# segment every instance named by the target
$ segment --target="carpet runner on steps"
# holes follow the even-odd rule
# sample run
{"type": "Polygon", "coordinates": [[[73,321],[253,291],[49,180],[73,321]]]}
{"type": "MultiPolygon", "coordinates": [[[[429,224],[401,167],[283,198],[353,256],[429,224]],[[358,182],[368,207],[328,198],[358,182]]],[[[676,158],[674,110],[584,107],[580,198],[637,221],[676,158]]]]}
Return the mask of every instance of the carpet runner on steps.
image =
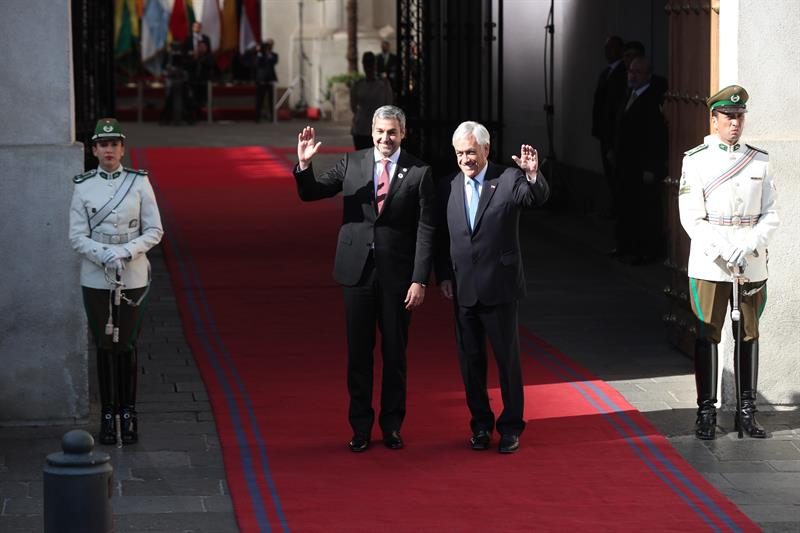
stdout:
{"type": "MultiPolygon", "coordinates": [[[[188,339],[208,390],[223,449],[228,482],[242,532],[282,531],[317,532],[540,531],[758,531],[756,526],[687,464],[656,429],[612,387],[590,375],[554,347],[523,328],[521,337],[528,426],[519,453],[510,456],[468,449],[469,419],[455,353],[451,305],[433,288],[411,322],[408,373],[408,415],[402,431],[407,448],[394,452],[378,444],[364,454],[353,454],[345,446],[350,436],[346,413],[344,316],[341,291],[330,275],[341,214],[341,197],[309,204],[299,201],[284,149],[247,148],[155,148],[131,150],[134,166],[149,169],[166,226],[165,252],[188,339]]],[[[496,376],[490,363],[491,400],[497,412],[502,404],[496,376]]],[[[380,357],[376,357],[376,376],[380,375],[380,357]]]]}

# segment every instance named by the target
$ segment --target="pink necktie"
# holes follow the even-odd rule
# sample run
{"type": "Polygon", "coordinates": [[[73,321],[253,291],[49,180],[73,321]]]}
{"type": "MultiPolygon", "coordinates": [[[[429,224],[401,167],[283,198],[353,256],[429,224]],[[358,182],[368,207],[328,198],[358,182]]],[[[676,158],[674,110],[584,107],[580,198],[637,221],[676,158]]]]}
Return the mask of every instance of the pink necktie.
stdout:
{"type": "Polygon", "coordinates": [[[389,159],[382,160],[383,168],[380,174],[376,191],[377,209],[379,214],[381,213],[389,188],[389,175],[388,168],[390,161],[389,159]]]}

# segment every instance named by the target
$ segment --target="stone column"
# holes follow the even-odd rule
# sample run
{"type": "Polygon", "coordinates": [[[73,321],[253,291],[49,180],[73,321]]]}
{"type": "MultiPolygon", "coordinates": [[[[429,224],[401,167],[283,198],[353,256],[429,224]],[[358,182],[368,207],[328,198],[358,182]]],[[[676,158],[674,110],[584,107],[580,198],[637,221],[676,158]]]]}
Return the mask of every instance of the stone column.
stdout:
{"type": "MultiPolygon", "coordinates": [[[[800,391],[796,378],[800,373],[800,337],[797,333],[800,313],[800,289],[797,282],[800,269],[800,245],[796,237],[800,231],[800,182],[797,178],[800,167],[800,127],[794,118],[796,101],[800,93],[800,38],[792,21],[800,21],[800,4],[794,0],[776,0],[769,2],[754,0],[720,0],[720,87],[737,83],[748,90],[750,97],[744,135],[745,142],[767,150],[770,157],[770,168],[776,179],[781,224],[769,248],[768,301],[760,323],[760,348],[759,393],[769,404],[800,405],[800,391]]],[[[724,403],[735,405],[732,356],[734,343],[729,328],[722,346],[725,356],[725,370],[724,403]]]]}
{"type": "Polygon", "coordinates": [[[6,52],[0,56],[0,115],[4,119],[0,131],[0,213],[0,245],[3,266],[0,282],[0,424],[41,424],[65,422],[88,418],[87,331],[78,278],[78,258],[68,242],[68,212],[72,189],[71,177],[83,171],[82,147],[74,138],[70,1],[66,0],[6,0],[0,8],[0,48],[6,52]]]}

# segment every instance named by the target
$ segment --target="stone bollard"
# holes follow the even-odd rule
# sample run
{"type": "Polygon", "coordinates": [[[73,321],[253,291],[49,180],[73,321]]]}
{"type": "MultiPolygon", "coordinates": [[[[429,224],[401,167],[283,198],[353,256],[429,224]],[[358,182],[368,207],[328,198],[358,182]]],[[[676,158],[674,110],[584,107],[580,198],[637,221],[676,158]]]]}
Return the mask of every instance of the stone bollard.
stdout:
{"type": "Polygon", "coordinates": [[[54,453],[47,456],[47,463],[44,468],[44,533],[109,533],[113,531],[111,506],[112,486],[112,468],[109,455],[101,452],[94,452],[94,438],[84,430],[71,430],[62,437],[62,452],[54,453]]]}

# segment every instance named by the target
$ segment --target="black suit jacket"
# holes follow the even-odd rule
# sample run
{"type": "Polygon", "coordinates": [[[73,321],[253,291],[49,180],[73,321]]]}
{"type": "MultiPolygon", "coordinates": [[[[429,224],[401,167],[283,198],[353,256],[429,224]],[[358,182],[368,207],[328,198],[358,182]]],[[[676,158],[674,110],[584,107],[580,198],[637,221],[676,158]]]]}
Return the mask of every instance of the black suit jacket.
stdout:
{"type": "Polygon", "coordinates": [[[256,53],[256,55],[253,64],[253,78],[256,84],[264,84],[277,81],[275,66],[278,62],[279,58],[278,54],[273,52],[268,53],[264,52],[256,53]]]}
{"type": "Polygon", "coordinates": [[[336,166],[315,178],[312,167],[300,172],[296,166],[294,174],[300,198],[305,201],[319,200],[343,193],[343,217],[338,239],[333,276],[338,283],[352,287],[359,282],[373,244],[376,273],[383,287],[400,292],[406,292],[412,282],[427,283],[434,257],[434,235],[436,219],[435,191],[430,167],[402,149],[382,212],[378,216],[374,182],[374,147],[347,154],[336,166]]]}
{"type": "Polygon", "coordinates": [[[388,58],[384,58],[383,53],[376,54],[376,71],[379,76],[385,74],[391,85],[394,89],[396,83],[398,66],[398,60],[396,54],[388,54],[388,58]]]}
{"type": "Polygon", "coordinates": [[[470,233],[465,203],[464,186],[464,176],[461,172],[443,181],[441,196],[446,202],[446,223],[441,223],[437,254],[437,281],[454,280],[457,303],[462,306],[472,306],[477,304],[496,305],[513,301],[526,295],[524,272],[519,239],[519,219],[521,209],[542,205],[549,196],[549,186],[540,172],[535,183],[530,183],[520,169],[496,165],[489,162],[478,206],[475,229],[470,233]]]}
{"type": "Polygon", "coordinates": [[[627,110],[621,107],[615,150],[617,158],[617,168],[622,180],[639,180],[644,171],[654,172],[656,178],[663,178],[666,174],[668,144],[666,123],[661,108],[661,89],[651,84],[643,93],[636,98],[627,110]]]}
{"type": "Polygon", "coordinates": [[[592,135],[600,140],[605,147],[612,148],[616,132],[615,129],[617,113],[621,102],[624,106],[627,86],[627,73],[624,62],[620,61],[609,73],[608,67],[600,73],[594,95],[592,113],[592,135]]]}
{"type": "MultiPolygon", "coordinates": [[[[183,48],[186,53],[192,53],[194,50],[194,43],[193,34],[191,31],[190,34],[184,39],[183,44],[183,48]]],[[[206,43],[208,52],[212,53],[210,37],[206,34],[202,33],[200,37],[200,40],[206,43]]]]}

